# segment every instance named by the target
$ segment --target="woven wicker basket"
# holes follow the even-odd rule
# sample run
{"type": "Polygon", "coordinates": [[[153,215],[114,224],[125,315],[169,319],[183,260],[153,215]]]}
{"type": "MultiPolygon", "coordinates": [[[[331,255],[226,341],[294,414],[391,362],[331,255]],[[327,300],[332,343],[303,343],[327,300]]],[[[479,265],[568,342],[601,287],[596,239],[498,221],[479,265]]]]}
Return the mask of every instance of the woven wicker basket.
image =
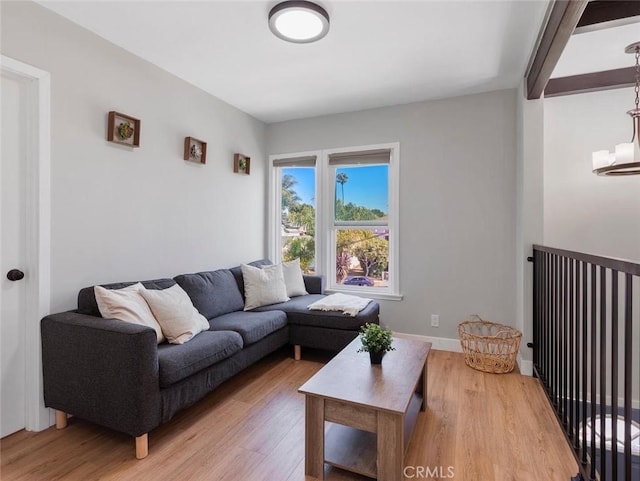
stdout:
{"type": "Polygon", "coordinates": [[[512,327],[484,320],[477,315],[472,315],[469,319],[459,324],[458,333],[466,364],[471,367],[478,370],[491,373],[508,373],[514,369],[522,333],[512,327]]]}

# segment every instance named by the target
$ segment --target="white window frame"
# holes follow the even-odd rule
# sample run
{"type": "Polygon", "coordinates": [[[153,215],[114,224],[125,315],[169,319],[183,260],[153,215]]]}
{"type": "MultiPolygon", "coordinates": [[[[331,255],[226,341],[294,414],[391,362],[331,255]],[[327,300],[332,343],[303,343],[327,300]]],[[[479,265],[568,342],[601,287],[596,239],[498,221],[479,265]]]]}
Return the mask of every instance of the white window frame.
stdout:
{"type": "MultiPolygon", "coordinates": [[[[269,258],[276,263],[282,262],[282,237],[280,232],[282,219],[281,216],[281,174],[283,167],[274,167],[273,164],[275,159],[292,159],[301,157],[316,156],[315,190],[317,194],[320,188],[319,184],[318,165],[321,161],[321,157],[322,151],[305,151],[303,152],[282,154],[269,156],[269,201],[268,206],[269,212],[267,217],[268,221],[268,246],[269,258]]],[[[316,273],[320,262],[318,256],[320,251],[318,235],[318,221],[319,215],[317,203],[316,201],[316,222],[315,229],[316,233],[315,246],[316,273]]]]}
{"type": "Polygon", "coordinates": [[[282,167],[273,167],[274,159],[283,159],[316,155],[315,191],[316,195],[316,229],[315,246],[316,274],[325,276],[327,293],[340,292],[387,300],[401,300],[399,273],[399,186],[400,146],[399,142],[347,147],[273,155],[269,155],[270,175],[269,180],[268,251],[271,259],[275,262],[282,262],[282,244],[280,232],[281,218],[281,191],[280,187],[282,167]],[[346,286],[336,283],[335,263],[336,255],[336,229],[348,227],[376,227],[382,225],[376,221],[360,222],[355,225],[334,225],[335,197],[333,190],[335,183],[335,167],[329,165],[329,156],[338,153],[373,151],[384,149],[390,150],[388,177],[388,219],[386,227],[389,231],[389,287],[346,286]]]}
{"type": "Polygon", "coordinates": [[[324,258],[325,263],[322,271],[327,279],[327,291],[361,295],[380,299],[401,300],[399,280],[398,226],[399,216],[399,194],[398,190],[400,149],[399,142],[328,149],[322,151],[322,160],[318,165],[324,170],[321,174],[326,186],[334,186],[336,167],[329,165],[329,158],[331,154],[382,150],[386,149],[390,150],[388,177],[388,219],[386,227],[389,231],[389,282],[388,287],[371,287],[342,285],[336,282],[335,262],[336,256],[336,230],[347,228],[366,228],[381,226],[380,222],[372,221],[350,223],[346,222],[334,223],[335,209],[335,195],[326,192],[322,200],[323,205],[321,226],[316,232],[323,232],[323,241],[329,244],[324,247],[326,254],[324,258]]]}

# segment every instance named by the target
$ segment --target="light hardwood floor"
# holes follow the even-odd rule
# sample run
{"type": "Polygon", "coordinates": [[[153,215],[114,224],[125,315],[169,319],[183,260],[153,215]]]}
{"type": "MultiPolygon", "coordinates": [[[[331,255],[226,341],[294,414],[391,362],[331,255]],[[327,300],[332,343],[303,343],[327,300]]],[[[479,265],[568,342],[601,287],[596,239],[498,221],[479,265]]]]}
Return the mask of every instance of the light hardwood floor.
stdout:
{"type": "MultiPolygon", "coordinates": [[[[270,356],[223,385],[199,403],[184,411],[149,435],[149,456],[142,460],[135,460],[133,438],[72,418],[65,430],[49,429],[40,433],[19,432],[0,441],[0,476],[3,481],[104,480],[205,481],[312,481],[304,473],[304,396],[296,391],[328,358],[321,353],[305,352],[302,361],[294,361],[288,349],[270,356]]],[[[450,479],[457,481],[567,481],[578,471],[575,462],[537,380],[517,374],[492,375],[474,371],[465,365],[461,354],[432,350],[428,362],[428,408],[419,417],[405,460],[407,480],[450,479]]],[[[368,479],[327,467],[324,477],[331,481],[363,481],[368,479]]]]}

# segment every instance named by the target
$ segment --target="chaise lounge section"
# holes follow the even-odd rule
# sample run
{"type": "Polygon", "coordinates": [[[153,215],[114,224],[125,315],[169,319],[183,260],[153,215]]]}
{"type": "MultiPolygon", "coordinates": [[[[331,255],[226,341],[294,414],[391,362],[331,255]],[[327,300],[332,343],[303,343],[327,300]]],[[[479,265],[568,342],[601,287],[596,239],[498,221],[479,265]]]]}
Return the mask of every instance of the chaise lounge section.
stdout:
{"type": "MultiPolygon", "coordinates": [[[[209,322],[209,330],[202,332],[184,344],[158,343],[155,331],[149,327],[101,317],[92,286],[79,291],[77,310],[48,315],[41,320],[45,406],[56,409],[56,427],[66,427],[68,413],[136,438],[136,458],[141,459],[148,455],[148,433],[161,424],[167,422],[179,411],[197,402],[225,381],[267,355],[288,344],[293,344],[296,359],[300,358],[301,346],[339,351],[356,337],[361,326],[368,322],[379,323],[379,305],[373,301],[354,318],[338,312],[310,311],[307,306],[322,296],[322,278],[315,276],[303,276],[308,295],[294,297],[286,302],[244,312],[244,285],[240,267],[141,282],[147,290],[163,290],[179,284],[189,296],[194,306],[209,322]]],[[[135,281],[103,285],[106,289],[119,289],[135,284],[135,281]]],[[[251,263],[254,267],[272,264],[267,259],[251,263]]]]}

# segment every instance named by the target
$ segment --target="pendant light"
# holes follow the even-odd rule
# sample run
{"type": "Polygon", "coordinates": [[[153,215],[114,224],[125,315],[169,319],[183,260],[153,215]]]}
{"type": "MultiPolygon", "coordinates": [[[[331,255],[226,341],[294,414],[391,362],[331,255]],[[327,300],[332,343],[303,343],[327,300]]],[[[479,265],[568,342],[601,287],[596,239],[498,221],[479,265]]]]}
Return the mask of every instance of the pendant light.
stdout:
{"type": "Polygon", "coordinates": [[[632,117],[633,131],[631,142],[616,145],[614,153],[607,150],[596,151],[592,153],[593,173],[603,176],[617,176],[636,175],[640,174],[640,113],[639,102],[640,80],[640,42],[636,42],[626,47],[625,52],[635,54],[635,108],[626,112],[632,117]]]}

